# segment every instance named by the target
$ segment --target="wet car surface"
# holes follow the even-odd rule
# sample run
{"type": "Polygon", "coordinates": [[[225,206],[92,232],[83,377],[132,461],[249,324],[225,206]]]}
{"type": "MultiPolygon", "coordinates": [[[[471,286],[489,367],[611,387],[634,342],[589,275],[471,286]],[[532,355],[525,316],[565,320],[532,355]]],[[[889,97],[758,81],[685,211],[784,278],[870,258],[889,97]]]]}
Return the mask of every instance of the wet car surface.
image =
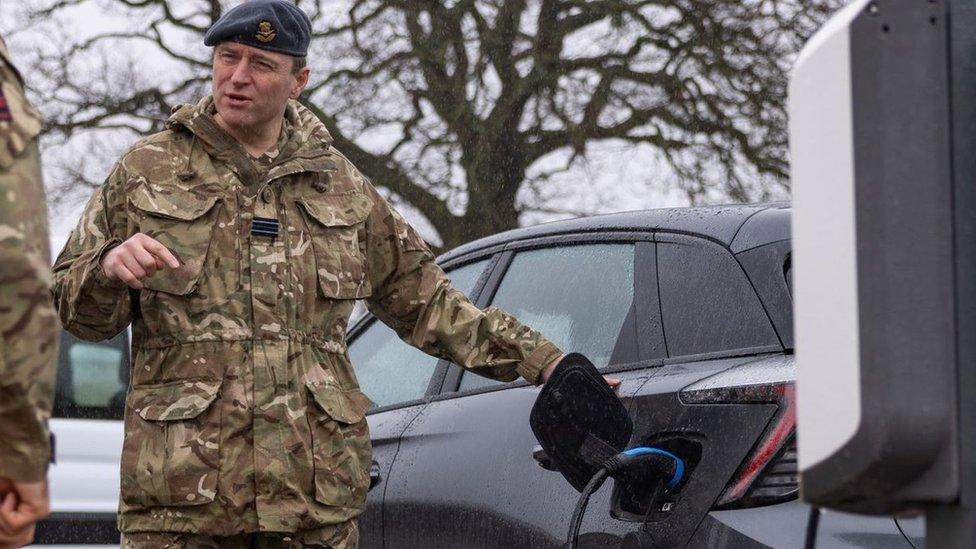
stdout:
{"type": "MultiPolygon", "coordinates": [[[[462,246],[440,258],[456,285],[482,307],[499,306],[544,333],[565,351],[583,352],[604,372],[622,380],[619,393],[633,418],[635,429],[631,445],[654,445],[682,455],[690,465],[688,479],[658,502],[610,480],[591,498],[581,531],[581,547],[802,547],[809,508],[797,500],[789,206],[784,204],[637,211],[559,222],[511,231],[462,246]]],[[[350,354],[362,388],[377,404],[368,415],[374,441],[373,488],[360,523],[364,547],[558,547],[564,544],[568,522],[579,495],[560,475],[533,458],[534,439],[527,420],[538,389],[523,382],[499,383],[409,349],[389,330],[367,315],[350,330],[350,354]]],[[[826,513],[819,536],[823,547],[911,547],[892,518],[826,513]]],[[[917,545],[924,543],[920,520],[901,520],[917,545]]]]}

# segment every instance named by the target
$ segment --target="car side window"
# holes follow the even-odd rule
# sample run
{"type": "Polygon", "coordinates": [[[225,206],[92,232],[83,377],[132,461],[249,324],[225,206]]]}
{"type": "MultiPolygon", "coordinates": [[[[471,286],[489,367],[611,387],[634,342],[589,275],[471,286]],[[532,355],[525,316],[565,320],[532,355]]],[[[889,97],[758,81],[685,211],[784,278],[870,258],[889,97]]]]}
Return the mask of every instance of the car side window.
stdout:
{"type": "MultiPolygon", "coordinates": [[[[516,254],[495,294],[492,304],[513,315],[521,322],[539,331],[565,352],[579,352],[585,355],[598,367],[607,366],[634,298],[634,244],[613,244],[580,245],[531,250],[516,254]]],[[[466,371],[462,375],[459,390],[463,391],[496,385],[500,382],[466,371]]]]}
{"type": "MultiPolygon", "coordinates": [[[[373,403],[374,407],[382,407],[415,400],[422,398],[425,394],[439,359],[426,354],[402,341],[394,331],[380,321],[374,321],[349,344],[348,352],[361,389],[373,403]]],[[[451,270],[448,274],[455,289],[470,296],[479,278],[490,261],[486,259],[451,270]]]]}
{"type": "Polygon", "coordinates": [[[87,419],[122,419],[126,392],[129,380],[128,343],[127,334],[124,332],[105,342],[95,343],[80,340],[62,330],[60,345],[53,416],[60,418],[87,419]]]}
{"type": "Polygon", "coordinates": [[[657,250],[659,290],[664,332],[669,357],[745,349],[779,344],[776,334],[756,294],[741,267],[727,250],[712,243],[689,239],[679,242],[658,242],[657,250]]]}

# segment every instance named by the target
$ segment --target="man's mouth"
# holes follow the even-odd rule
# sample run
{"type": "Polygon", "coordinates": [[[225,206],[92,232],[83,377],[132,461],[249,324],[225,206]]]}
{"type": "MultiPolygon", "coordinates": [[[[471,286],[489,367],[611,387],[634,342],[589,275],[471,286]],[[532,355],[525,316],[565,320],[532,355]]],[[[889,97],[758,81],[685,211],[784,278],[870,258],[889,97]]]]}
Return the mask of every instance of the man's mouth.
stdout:
{"type": "Polygon", "coordinates": [[[230,93],[225,95],[225,97],[231,105],[239,106],[251,101],[250,97],[243,95],[230,93]]]}

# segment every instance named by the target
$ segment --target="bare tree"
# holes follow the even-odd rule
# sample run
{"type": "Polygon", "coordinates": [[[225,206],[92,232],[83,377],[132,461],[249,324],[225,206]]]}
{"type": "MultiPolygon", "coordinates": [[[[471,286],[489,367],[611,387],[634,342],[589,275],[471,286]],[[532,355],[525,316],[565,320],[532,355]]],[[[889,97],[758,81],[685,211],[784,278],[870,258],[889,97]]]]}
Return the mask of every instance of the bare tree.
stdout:
{"type": "MultiPolygon", "coordinates": [[[[781,195],[789,188],[785,102],[788,68],[803,42],[842,0],[303,0],[296,2],[311,15],[316,35],[310,56],[314,78],[302,100],[330,127],[339,149],[394,199],[422,211],[447,247],[516,226],[522,213],[551,209],[543,200],[552,177],[586,158],[589,145],[609,140],[644,147],[663,180],[685,192],[691,204],[711,200],[751,201],[781,195]],[[566,151],[559,163],[544,160],[566,151]]],[[[107,132],[145,133],[159,129],[173,105],[193,100],[208,91],[210,58],[201,36],[227,6],[215,0],[29,0],[23,12],[36,26],[78,6],[93,5],[127,23],[77,39],[68,36],[39,53],[33,63],[46,77],[36,88],[49,116],[48,135],[61,140],[85,133],[86,151],[107,132]]],[[[67,185],[93,184],[92,170],[72,159],[57,176],[67,185]]]]}

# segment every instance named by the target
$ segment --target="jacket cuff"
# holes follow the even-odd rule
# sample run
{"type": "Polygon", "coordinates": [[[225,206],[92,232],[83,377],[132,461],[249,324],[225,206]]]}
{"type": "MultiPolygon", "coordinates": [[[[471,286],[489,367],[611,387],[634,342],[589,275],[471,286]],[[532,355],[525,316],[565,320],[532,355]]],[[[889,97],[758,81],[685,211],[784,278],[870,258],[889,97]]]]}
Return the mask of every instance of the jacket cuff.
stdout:
{"type": "Polygon", "coordinates": [[[546,368],[562,359],[565,354],[551,342],[546,342],[535,349],[517,368],[518,373],[526,380],[535,385],[539,385],[541,382],[540,375],[546,368]]]}
{"type": "Polygon", "coordinates": [[[101,267],[101,261],[105,254],[112,249],[122,243],[122,239],[114,238],[104,243],[93,255],[90,263],[86,267],[86,271],[83,278],[91,284],[111,290],[119,290],[127,288],[126,284],[120,280],[116,279],[110,279],[101,267]]]}
{"type": "Polygon", "coordinates": [[[0,427],[0,477],[11,479],[18,482],[37,482],[45,479],[51,456],[50,436],[43,424],[36,419],[31,406],[26,402],[14,409],[6,409],[0,416],[4,422],[0,427]]]}
{"type": "Polygon", "coordinates": [[[50,460],[48,451],[37,448],[36,453],[32,453],[29,459],[21,459],[16,455],[10,454],[6,454],[0,462],[0,477],[23,483],[44,481],[47,476],[48,467],[50,460]]]}

